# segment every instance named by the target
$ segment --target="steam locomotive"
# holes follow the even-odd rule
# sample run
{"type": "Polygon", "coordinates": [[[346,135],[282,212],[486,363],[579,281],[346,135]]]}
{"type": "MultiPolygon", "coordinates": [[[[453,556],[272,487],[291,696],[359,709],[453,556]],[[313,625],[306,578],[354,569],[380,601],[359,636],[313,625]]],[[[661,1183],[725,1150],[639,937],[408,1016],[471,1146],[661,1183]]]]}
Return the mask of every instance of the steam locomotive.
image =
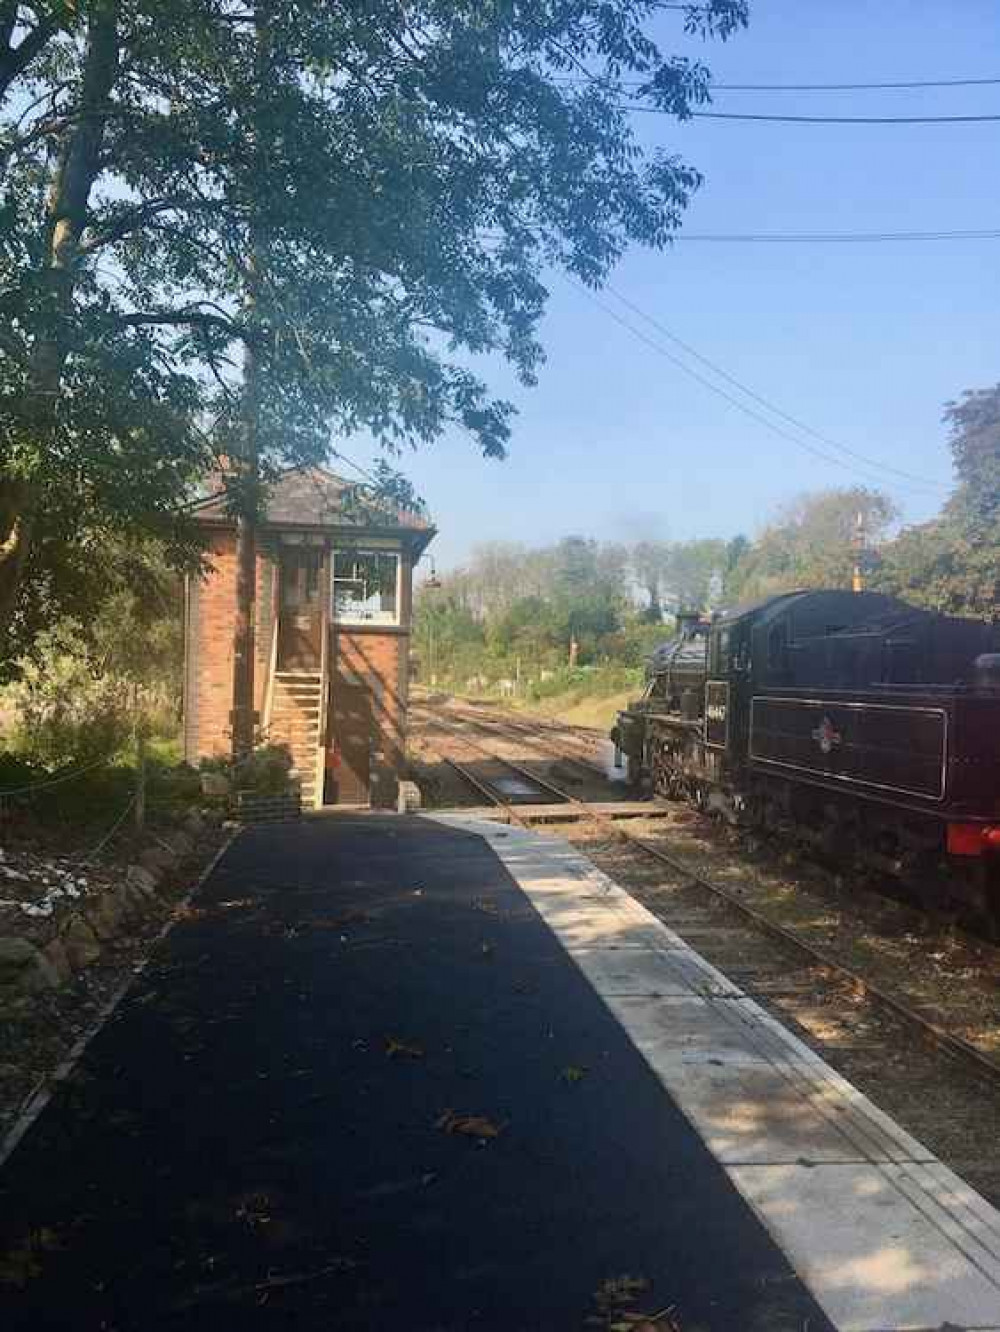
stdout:
{"type": "Polygon", "coordinates": [[[1000,926],[1000,631],[993,625],[934,614],[880,594],[833,590],[791,592],[724,612],[707,624],[693,616],[681,617],[679,637],[656,650],[641,698],[618,716],[611,734],[634,787],[650,782],[655,793],[688,800],[731,821],[790,836],[844,865],[898,875],[928,904],[949,897],[972,908],[994,935],[1000,926]]]}

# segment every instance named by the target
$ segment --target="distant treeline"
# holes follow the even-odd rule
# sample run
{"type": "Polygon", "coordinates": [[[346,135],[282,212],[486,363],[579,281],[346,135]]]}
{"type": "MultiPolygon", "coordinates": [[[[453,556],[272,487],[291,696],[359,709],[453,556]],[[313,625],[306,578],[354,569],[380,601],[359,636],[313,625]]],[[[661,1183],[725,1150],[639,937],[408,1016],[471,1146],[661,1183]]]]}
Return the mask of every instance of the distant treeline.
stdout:
{"type": "Polygon", "coordinates": [[[707,611],[798,587],[850,587],[855,564],[860,562],[867,586],[949,613],[991,618],[1000,606],[1000,387],[965,395],[944,410],[957,481],[938,518],[897,532],[898,511],[893,499],[881,491],[858,487],[808,492],[782,508],[757,536],[616,544],[573,535],[543,549],[497,543],[477,548],[466,566],[443,576],[438,587],[417,590],[415,641],[421,676],[454,686],[526,693],[551,690],[594,667],[637,669],[655,644],[671,634],[677,610],[707,611]]]}

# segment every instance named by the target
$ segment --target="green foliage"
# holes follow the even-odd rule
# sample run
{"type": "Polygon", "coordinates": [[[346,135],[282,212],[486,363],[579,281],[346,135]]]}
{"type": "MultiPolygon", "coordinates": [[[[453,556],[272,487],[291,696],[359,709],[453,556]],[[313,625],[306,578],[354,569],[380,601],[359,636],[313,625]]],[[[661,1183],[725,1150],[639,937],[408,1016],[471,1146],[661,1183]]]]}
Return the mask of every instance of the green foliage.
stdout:
{"type": "Polygon", "coordinates": [[[947,404],[944,415],[958,483],[939,518],[906,530],[888,548],[877,580],[880,587],[915,602],[949,613],[970,615],[986,619],[995,617],[1000,609],[1000,384],[989,389],[965,393],[959,401],[947,404]]]}
{"type": "Polygon", "coordinates": [[[541,702],[566,695],[590,698],[599,698],[619,693],[630,688],[638,688],[642,682],[642,670],[617,663],[598,666],[570,668],[566,667],[554,672],[547,679],[531,681],[526,691],[526,697],[532,702],[541,702]]]}
{"type": "Polygon", "coordinates": [[[898,510],[888,495],[860,487],[805,493],[784,507],[754,542],[744,546],[726,580],[727,600],[747,601],[798,588],[850,587],[855,555],[854,541],[859,513],[868,542],[878,544],[884,537],[898,510]]]}
{"type": "Polygon", "coordinates": [[[115,756],[124,745],[132,728],[128,702],[115,675],[103,672],[91,653],[77,621],[64,620],[37,635],[32,656],[20,662],[19,678],[4,691],[4,702],[16,718],[9,747],[49,770],[115,756]]]}
{"type": "Polygon", "coordinates": [[[232,790],[251,791],[260,794],[282,794],[288,790],[293,763],[290,751],[285,744],[264,743],[256,746],[248,756],[235,763],[229,756],[204,757],[201,761],[198,769],[203,773],[217,773],[228,778],[232,790]]]}
{"type": "Polygon", "coordinates": [[[280,794],[288,789],[290,773],[292,769],[292,756],[287,746],[278,744],[258,745],[248,757],[239,763],[235,776],[235,783],[239,790],[251,790],[261,794],[280,794]]]}
{"type": "Polygon", "coordinates": [[[498,543],[479,549],[466,568],[446,576],[441,587],[418,589],[415,604],[414,636],[421,678],[477,690],[498,685],[500,681],[519,682],[519,692],[541,688],[557,694],[566,689],[572,644],[579,668],[614,666],[637,668],[669,631],[662,623],[645,623],[633,589],[632,550],[575,536],[536,551],[498,543]]]}
{"type": "MultiPolygon", "coordinates": [[[[323,0],[263,0],[241,7],[213,0],[87,0],[50,22],[41,7],[17,6],[27,30],[0,22],[0,623],[21,619],[20,587],[60,600],[68,547],[141,532],[162,539],[178,564],[197,558],[195,538],[178,505],[217,455],[239,456],[252,442],[264,469],[324,455],[331,436],[365,431],[391,452],[432,440],[457,424],[488,455],[505,453],[514,409],[469,368],[476,358],[498,353],[528,385],[543,360],[537,332],[547,296],[544,271],[559,267],[596,286],[630,243],[664,247],[701,179],[695,169],[664,150],[648,148],[624,102],[639,102],[682,118],[708,98],[708,72],[700,63],[663,54],[649,31],[661,7],[652,0],[573,0],[556,6],[488,5],[469,0],[339,6],[323,0]]],[[[747,0],[692,0],[678,21],[688,33],[725,38],[747,23],[747,0]]],[[[233,504],[247,508],[258,491],[251,468],[232,477],[233,504]]]]}

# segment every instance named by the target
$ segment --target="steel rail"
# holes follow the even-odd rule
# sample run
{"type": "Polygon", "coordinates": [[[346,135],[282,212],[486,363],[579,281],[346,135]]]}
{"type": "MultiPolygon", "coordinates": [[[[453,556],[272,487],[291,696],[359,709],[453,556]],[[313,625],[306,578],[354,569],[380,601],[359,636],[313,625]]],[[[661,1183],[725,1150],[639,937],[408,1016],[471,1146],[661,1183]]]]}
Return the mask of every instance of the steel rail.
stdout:
{"type": "MultiPolygon", "coordinates": [[[[508,811],[513,811],[520,807],[495,789],[488,781],[478,776],[467,766],[447,756],[440,755],[444,762],[485,797],[495,805],[508,811]]],[[[548,783],[516,764],[497,755],[488,754],[490,760],[514,771],[538,790],[556,794],[556,789],[548,783]]],[[[567,797],[559,793],[558,800],[560,804],[566,803],[567,797]]],[[[528,827],[528,820],[517,818],[517,822],[528,827]]],[[[531,808],[531,802],[525,800],[525,807],[531,808]]]]}
{"type": "MultiPolygon", "coordinates": [[[[512,760],[500,759],[505,764],[581,812],[581,818],[588,818],[616,838],[636,848],[712,894],[752,922],[758,929],[806,955],[822,967],[849,982],[858,994],[876,1006],[885,1009],[917,1030],[926,1043],[936,1050],[968,1066],[980,1076],[994,1083],[1000,1082],[1000,1064],[973,1045],[922,1014],[911,1005],[827,954],[823,949],[802,938],[787,927],[772,920],[727,889],[685,863],[624,828],[582,800],[545,779],[539,778],[512,760]]],[[[492,792],[491,799],[510,814],[513,807],[501,797],[492,792]]],[[[499,758],[461,735],[463,742],[491,758],[499,758]]],[[[515,821],[526,827],[527,821],[514,815],[515,821]]]]}

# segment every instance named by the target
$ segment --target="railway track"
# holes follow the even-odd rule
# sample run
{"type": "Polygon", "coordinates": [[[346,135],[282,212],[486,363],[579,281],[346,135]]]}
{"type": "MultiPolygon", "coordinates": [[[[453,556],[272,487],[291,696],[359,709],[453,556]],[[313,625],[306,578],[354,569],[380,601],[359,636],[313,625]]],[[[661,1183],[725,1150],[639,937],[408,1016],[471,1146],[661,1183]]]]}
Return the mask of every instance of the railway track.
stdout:
{"type": "MultiPolygon", "coordinates": [[[[796,996],[813,1009],[821,1002],[830,1027],[848,1035],[840,1046],[851,1046],[850,1031],[865,1025],[857,1010],[862,1002],[918,1037],[921,1043],[958,1064],[995,1089],[1000,1088],[1000,1064],[978,1048],[874,981],[849,967],[791,929],[756,910],[734,891],[650,842],[547,777],[542,777],[511,759],[497,755],[467,736],[461,728],[436,719],[436,729],[454,738],[485,760],[499,765],[551,799],[571,808],[581,823],[588,823],[638,857],[668,870],[682,888],[693,888],[738,918],[757,935],[764,935],[798,960],[799,967],[775,966],[773,956],[755,961],[753,947],[744,947],[729,934],[721,951],[729,957],[709,957],[729,973],[737,972],[740,985],[756,998],[771,1004],[778,998],[783,1015],[796,1018],[796,996]]],[[[711,933],[719,934],[716,924],[697,914],[686,901],[675,914],[665,913],[661,902],[652,909],[700,948],[712,948],[711,933]]],[[[468,764],[440,754],[441,759],[473,784],[508,820],[526,827],[534,825],[519,803],[506,797],[502,789],[477,781],[468,764]]],[[[853,1045],[873,1045],[864,1039],[853,1045]]]]}
{"type": "Polygon", "coordinates": [[[565,797],[547,782],[508,760],[493,755],[489,756],[474,769],[467,764],[443,755],[442,760],[489,802],[500,807],[512,809],[528,804],[540,804],[543,798],[555,796],[558,803],[564,803],[565,797]]]}

